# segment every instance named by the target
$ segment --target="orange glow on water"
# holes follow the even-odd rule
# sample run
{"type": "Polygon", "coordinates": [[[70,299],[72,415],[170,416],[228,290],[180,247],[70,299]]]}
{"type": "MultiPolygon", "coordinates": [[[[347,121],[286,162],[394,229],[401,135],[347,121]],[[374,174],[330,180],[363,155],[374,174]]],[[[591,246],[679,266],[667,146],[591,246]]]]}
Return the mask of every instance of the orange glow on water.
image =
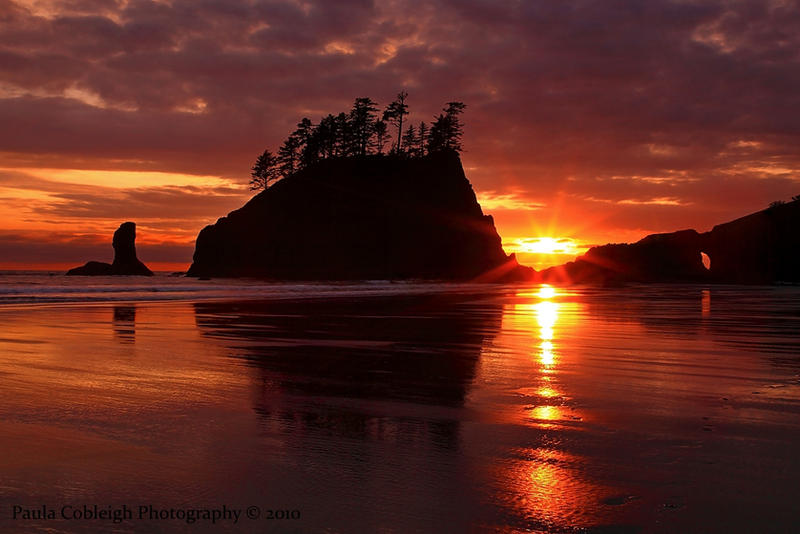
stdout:
{"type": "Polygon", "coordinates": [[[534,308],[536,312],[536,320],[541,330],[540,333],[541,340],[552,340],[553,336],[553,328],[558,318],[558,312],[559,304],[548,300],[544,300],[534,305],[534,308]]]}
{"type": "Polygon", "coordinates": [[[550,405],[544,405],[535,407],[532,412],[532,416],[536,419],[547,421],[554,421],[560,419],[560,412],[559,407],[550,405]]]}
{"type": "Polygon", "coordinates": [[[556,397],[560,394],[553,389],[547,386],[543,386],[536,391],[537,395],[544,398],[551,398],[556,397]]]}
{"type": "Polygon", "coordinates": [[[701,313],[704,318],[710,316],[711,312],[711,295],[710,290],[707,289],[702,291],[701,304],[701,313]]]}
{"type": "Polygon", "coordinates": [[[553,346],[552,342],[548,341],[544,341],[540,346],[541,349],[540,358],[541,363],[546,366],[552,366],[555,362],[555,358],[553,352],[553,346]]]}
{"type": "MultiPolygon", "coordinates": [[[[518,291],[504,313],[503,334],[498,341],[516,348],[514,356],[502,353],[484,356],[496,366],[505,370],[512,369],[517,378],[514,391],[524,399],[515,412],[503,414],[503,419],[540,431],[553,432],[565,428],[581,431],[585,414],[572,405],[571,396],[578,393],[569,389],[569,375],[564,373],[565,367],[576,365],[578,356],[571,348],[574,331],[582,327],[581,311],[584,305],[567,290],[544,284],[518,291]]],[[[541,523],[533,531],[549,531],[544,527],[568,524],[584,513],[594,513],[598,496],[603,490],[583,477],[580,468],[584,461],[581,456],[567,451],[558,444],[549,443],[527,449],[522,456],[502,466],[498,477],[504,484],[503,490],[520,515],[537,518],[541,523]]]]}
{"type": "Polygon", "coordinates": [[[560,321],[560,314],[564,306],[574,306],[574,304],[560,301],[561,296],[556,288],[547,284],[543,284],[535,291],[520,292],[517,296],[526,300],[514,306],[515,310],[519,315],[520,327],[535,333],[535,346],[539,349],[535,353],[535,357],[545,368],[545,372],[557,362],[556,324],[560,321]]]}
{"type": "Polygon", "coordinates": [[[553,287],[548,284],[543,284],[539,291],[539,297],[543,299],[548,299],[552,298],[556,295],[556,291],[553,287]]]}
{"type": "Polygon", "coordinates": [[[552,286],[546,285],[541,285],[538,295],[542,300],[533,306],[536,312],[536,318],[539,328],[540,347],[541,351],[539,357],[542,364],[547,367],[552,366],[555,362],[555,357],[553,340],[554,336],[554,326],[558,319],[558,313],[559,303],[548,300],[556,297],[556,291],[552,286]]]}
{"type": "Polygon", "coordinates": [[[588,515],[597,510],[597,495],[603,492],[603,488],[585,479],[579,468],[583,461],[579,456],[552,447],[538,447],[525,450],[525,459],[516,462],[507,469],[505,479],[513,493],[513,506],[517,508],[521,514],[527,517],[535,517],[542,529],[526,530],[534,532],[544,532],[555,531],[543,527],[554,527],[581,521],[581,516],[588,515]]]}

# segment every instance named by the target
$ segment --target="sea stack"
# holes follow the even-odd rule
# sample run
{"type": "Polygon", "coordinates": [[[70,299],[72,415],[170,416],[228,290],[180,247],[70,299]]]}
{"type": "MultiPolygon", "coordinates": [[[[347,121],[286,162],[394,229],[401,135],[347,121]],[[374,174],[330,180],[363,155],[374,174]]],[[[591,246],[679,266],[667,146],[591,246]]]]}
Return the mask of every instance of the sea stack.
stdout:
{"type": "Polygon", "coordinates": [[[609,244],[592,248],[584,255],[569,263],[541,271],[535,277],[538,281],[560,283],[588,283],[659,282],[757,284],[800,284],[800,199],[789,202],[777,202],[766,209],[714,227],[711,231],[703,233],[690,230],[650,235],[633,244],[609,244]],[[703,255],[708,263],[707,267],[703,263],[703,255]]]}
{"type": "Polygon", "coordinates": [[[314,164],[279,182],[254,197],[244,206],[203,229],[198,236],[192,264],[187,275],[200,277],[254,277],[278,280],[406,280],[410,279],[498,281],[531,277],[532,269],[518,265],[514,256],[505,255],[491,216],[484,215],[456,152],[448,151],[415,158],[375,155],[356,158],[330,158],[314,164]]]}
{"type": "Polygon", "coordinates": [[[703,251],[709,255],[711,271],[717,280],[724,283],[747,284],[800,283],[800,199],[789,202],[777,202],[766,209],[717,226],[704,235],[703,251]]]}
{"type": "Polygon", "coordinates": [[[69,270],[66,275],[94,275],[98,276],[121,275],[153,276],[153,272],[137,258],[135,246],[136,226],[134,222],[125,222],[114,232],[112,243],[114,251],[113,264],[95,261],[91,261],[82,266],[69,270]]]}

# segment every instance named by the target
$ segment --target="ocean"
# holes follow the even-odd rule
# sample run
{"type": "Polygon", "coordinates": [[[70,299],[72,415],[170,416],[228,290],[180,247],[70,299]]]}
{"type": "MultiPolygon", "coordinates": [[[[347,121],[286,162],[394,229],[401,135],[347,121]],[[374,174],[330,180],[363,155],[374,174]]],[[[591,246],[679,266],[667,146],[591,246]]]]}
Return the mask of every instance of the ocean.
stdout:
{"type": "Polygon", "coordinates": [[[0,272],[0,531],[12,533],[305,532],[311,533],[414,532],[668,533],[789,532],[800,530],[800,454],[800,287],[661,285],[606,287],[414,283],[276,284],[245,280],[197,280],[174,276],[99,278],[67,277],[60,273],[0,272]]]}

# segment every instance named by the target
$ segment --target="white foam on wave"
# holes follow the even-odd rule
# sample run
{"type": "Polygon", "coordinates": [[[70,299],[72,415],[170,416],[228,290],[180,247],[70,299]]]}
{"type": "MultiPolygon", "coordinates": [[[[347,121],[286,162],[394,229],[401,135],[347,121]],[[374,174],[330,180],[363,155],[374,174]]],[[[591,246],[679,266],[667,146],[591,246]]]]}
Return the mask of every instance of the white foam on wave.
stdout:
{"type": "Polygon", "coordinates": [[[0,273],[0,305],[9,304],[95,303],[127,301],[154,301],[267,298],[273,299],[349,297],[366,296],[386,296],[419,293],[462,291],[479,286],[471,284],[463,284],[424,282],[394,282],[381,280],[339,283],[268,283],[260,280],[220,279],[205,281],[182,277],[158,275],[151,278],[137,277],[70,277],[48,273],[0,273]]]}

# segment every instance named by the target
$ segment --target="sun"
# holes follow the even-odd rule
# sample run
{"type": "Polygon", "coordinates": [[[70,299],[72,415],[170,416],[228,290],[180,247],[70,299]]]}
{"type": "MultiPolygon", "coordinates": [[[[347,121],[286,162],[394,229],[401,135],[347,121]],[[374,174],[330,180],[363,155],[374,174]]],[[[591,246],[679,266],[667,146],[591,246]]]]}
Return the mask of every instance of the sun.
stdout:
{"type": "Polygon", "coordinates": [[[519,251],[532,254],[574,254],[577,252],[574,243],[570,240],[565,238],[541,237],[523,240],[519,244],[519,251]]]}
{"type": "Polygon", "coordinates": [[[588,247],[571,237],[560,237],[545,236],[541,237],[523,237],[511,238],[502,244],[507,253],[514,253],[521,263],[532,266],[537,270],[563,264],[574,259],[587,251],[588,247]]]}

